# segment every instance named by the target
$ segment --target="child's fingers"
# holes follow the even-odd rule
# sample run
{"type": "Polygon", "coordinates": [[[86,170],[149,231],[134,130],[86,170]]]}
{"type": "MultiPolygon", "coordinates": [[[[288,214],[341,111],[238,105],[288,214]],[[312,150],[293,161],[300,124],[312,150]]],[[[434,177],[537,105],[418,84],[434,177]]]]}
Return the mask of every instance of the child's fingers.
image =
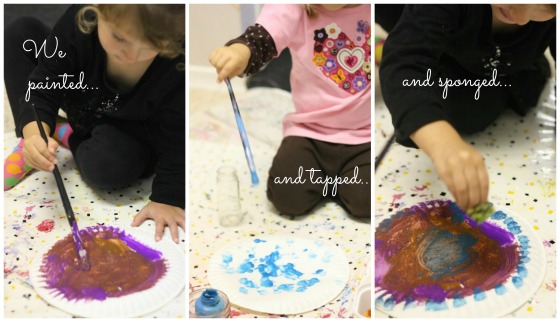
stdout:
{"type": "Polygon", "coordinates": [[[485,165],[483,165],[483,167],[478,171],[478,175],[480,184],[480,199],[481,203],[485,203],[488,201],[489,185],[489,180],[487,172],[485,165]]]}
{"type": "Polygon", "coordinates": [[[468,185],[466,181],[462,172],[463,171],[454,171],[453,176],[453,182],[455,193],[456,202],[458,206],[464,209],[468,203],[468,185]]]}
{"type": "MultiPolygon", "coordinates": [[[[52,138],[49,138],[48,141],[48,150],[55,158],[56,150],[58,149],[59,145],[57,141],[52,138]]],[[[55,159],[56,161],[56,158],[55,159]]]]}
{"type": "Polygon", "coordinates": [[[26,162],[29,162],[31,166],[42,171],[46,171],[49,172],[53,170],[56,159],[53,161],[49,160],[45,155],[50,156],[50,153],[44,153],[47,151],[46,146],[42,150],[38,150],[36,146],[34,146],[28,151],[28,155],[24,154],[24,159],[25,157],[26,162]]]}
{"type": "Polygon", "coordinates": [[[162,238],[165,226],[165,224],[163,220],[155,220],[156,227],[155,230],[155,239],[158,243],[162,238]]]}
{"type": "Polygon", "coordinates": [[[177,244],[179,243],[178,230],[178,228],[177,223],[176,223],[172,221],[168,223],[168,224],[171,234],[172,240],[177,244]]]}
{"type": "Polygon", "coordinates": [[[148,218],[147,212],[142,209],[134,218],[131,224],[132,227],[136,227],[138,226],[148,218]]]}
{"type": "Polygon", "coordinates": [[[467,190],[468,197],[468,201],[466,205],[466,209],[473,207],[479,204],[481,200],[480,199],[480,190],[481,186],[479,180],[478,173],[477,169],[469,166],[465,168],[465,178],[468,184],[468,192],[467,190]]]}

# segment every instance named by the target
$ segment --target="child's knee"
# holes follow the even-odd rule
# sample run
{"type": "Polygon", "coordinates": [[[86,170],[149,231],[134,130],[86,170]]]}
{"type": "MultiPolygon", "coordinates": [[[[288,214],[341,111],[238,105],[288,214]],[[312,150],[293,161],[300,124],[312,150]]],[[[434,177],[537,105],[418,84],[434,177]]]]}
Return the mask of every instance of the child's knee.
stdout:
{"type": "Polygon", "coordinates": [[[322,197],[321,193],[317,191],[303,189],[297,185],[287,184],[271,184],[269,179],[267,191],[267,196],[269,200],[281,214],[291,216],[299,216],[309,214],[314,207],[318,204],[322,197]]]}
{"type": "Polygon", "coordinates": [[[357,217],[366,218],[371,218],[371,193],[369,185],[348,185],[344,187],[339,187],[339,198],[344,207],[350,215],[357,217]]]}

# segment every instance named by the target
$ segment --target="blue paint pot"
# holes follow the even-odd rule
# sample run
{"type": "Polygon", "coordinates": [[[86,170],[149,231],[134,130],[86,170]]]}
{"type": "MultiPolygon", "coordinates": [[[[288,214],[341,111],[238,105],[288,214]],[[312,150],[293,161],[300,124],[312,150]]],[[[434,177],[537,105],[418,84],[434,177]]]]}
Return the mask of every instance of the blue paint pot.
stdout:
{"type": "Polygon", "coordinates": [[[190,301],[189,306],[189,318],[229,318],[231,308],[230,305],[229,300],[225,293],[215,289],[210,288],[208,289],[201,289],[190,293],[189,298],[190,301]]]}

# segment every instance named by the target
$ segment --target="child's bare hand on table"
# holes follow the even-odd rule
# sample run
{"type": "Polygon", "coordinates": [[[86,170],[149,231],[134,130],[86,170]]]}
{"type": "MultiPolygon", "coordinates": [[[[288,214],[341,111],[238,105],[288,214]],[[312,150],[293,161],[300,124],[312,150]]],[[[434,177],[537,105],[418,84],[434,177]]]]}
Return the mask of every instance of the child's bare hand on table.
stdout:
{"type": "Polygon", "coordinates": [[[136,215],[131,224],[132,227],[136,227],[149,218],[155,221],[156,226],[155,241],[161,241],[165,226],[169,226],[172,238],[175,243],[179,244],[178,227],[180,227],[185,231],[185,213],[184,209],[178,207],[152,201],[151,201],[136,215]]]}
{"type": "Polygon", "coordinates": [[[251,54],[249,47],[245,45],[237,43],[235,43],[229,46],[219,47],[212,52],[209,57],[209,62],[215,67],[218,74],[217,82],[221,82],[227,77],[231,78],[239,75],[243,73],[247,67],[251,54]]]}
{"type": "Polygon", "coordinates": [[[474,147],[462,140],[458,133],[452,128],[450,124],[444,121],[436,121],[421,128],[411,135],[416,144],[430,156],[438,174],[453,195],[458,206],[464,209],[469,209],[479,204],[487,202],[489,186],[489,181],[486,166],[483,157],[474,147]]]}

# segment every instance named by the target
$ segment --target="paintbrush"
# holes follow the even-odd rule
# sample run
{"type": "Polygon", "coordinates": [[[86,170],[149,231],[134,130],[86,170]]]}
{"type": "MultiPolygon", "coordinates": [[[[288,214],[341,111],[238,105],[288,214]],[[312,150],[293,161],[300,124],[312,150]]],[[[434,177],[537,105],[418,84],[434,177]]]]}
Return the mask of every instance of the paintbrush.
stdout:
{"type": "MultiPolygon", "coordinates": [[[[90,265],[85,247],[83,242],[80,236],[79,231],[75,217],[66,191],[63,182],[62,178],[57,165],[54,165],[53,172],[63,205],[65,210],[66,216],[71,227],[72,233],[73,238],[78,256],[79,257],[82,269],[85,271],[89,270],[91,266],[90,265]]],[[[42,125],[35,107],[32,103],[32,108],[35,119],[39,128],[40,134],[44,141],[48,144],[48,139],[42,125]]]]}
{"type": "Polygon", "coordinates": [[[379,155],[375,158],[374,169],[375,171],[389,150],[391,146],[391,145],[395,139],[396,136],[394,132],[391,137],[389,139],[385,144],[379,155]]]}
{"type": "Polygon", "coordinates": [[[247,135],[241,116],[234,94],[232,86],[229,78],[226,78],[225,81],[228,89],[232,104],[238,128],[244,149],[245,156],[248,164],[251,175],[252,183],[254,185],[258,184],[259,180],[254,162],[247,135]]]}

